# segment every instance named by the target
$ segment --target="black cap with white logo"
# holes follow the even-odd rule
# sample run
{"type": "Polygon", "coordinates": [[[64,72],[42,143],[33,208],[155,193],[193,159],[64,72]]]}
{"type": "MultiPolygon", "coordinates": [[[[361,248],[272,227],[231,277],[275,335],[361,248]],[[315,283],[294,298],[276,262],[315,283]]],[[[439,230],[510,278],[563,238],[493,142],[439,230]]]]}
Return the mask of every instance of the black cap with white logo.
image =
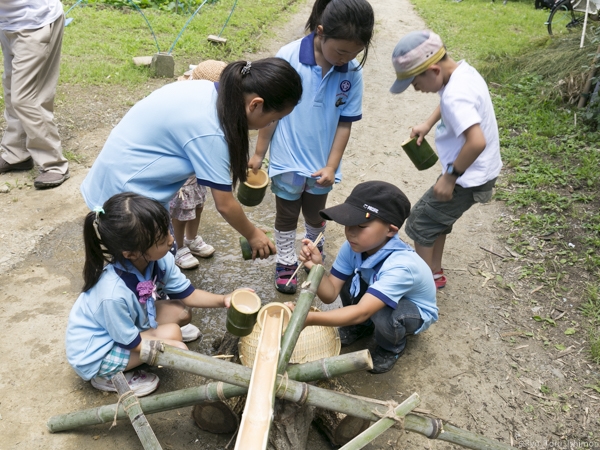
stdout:
{"type": "Polygon", "coordinates": [[[343,204],[321,210],[320,216],[327,220],[332,220],[346,226],[360,225],[377,217],[385,222],[390,223],[400,228],[410,213],[411,204],[405,194],[395,185],[381,181],[369,181],[357,185],[343,204]]]}

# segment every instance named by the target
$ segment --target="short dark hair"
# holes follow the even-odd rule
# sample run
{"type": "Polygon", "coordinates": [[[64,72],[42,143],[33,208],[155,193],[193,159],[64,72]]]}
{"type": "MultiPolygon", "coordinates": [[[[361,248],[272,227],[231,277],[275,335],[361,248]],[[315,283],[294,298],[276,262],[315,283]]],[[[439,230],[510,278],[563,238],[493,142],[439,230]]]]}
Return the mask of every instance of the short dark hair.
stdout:
{"type": "Polygon", "coordinates": [[[318,25],[322,25],[325,39],[335,39],[352,41],[361,43],[365,46],[364,54],[359,67],[363,67],[366,62],[371,41],[373,35],[374,21],[374,13],[370,4],[365,0],[315,0],[311,14],[306,24],[306,29],[312,32],[315,31],[318,25]]]}

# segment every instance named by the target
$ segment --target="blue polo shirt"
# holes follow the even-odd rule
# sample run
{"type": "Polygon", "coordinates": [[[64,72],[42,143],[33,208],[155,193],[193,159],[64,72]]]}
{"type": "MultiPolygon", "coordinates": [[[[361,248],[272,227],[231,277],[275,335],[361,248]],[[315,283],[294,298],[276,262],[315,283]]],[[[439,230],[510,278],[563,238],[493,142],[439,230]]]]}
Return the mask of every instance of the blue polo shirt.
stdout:
{"type": "MultiPolygon", "coordinates": [[[[362,99],[363,89],[362,70],[354,70],[360,65],[355,59],[343,66],[333,66],[323,78],[321,68],[316,62],[314,54],[314,33],[280,48],[277,56],[289,62],[301,76],[303,88],[303,94],[300,102],[289,115],[279,121],[270,144],[269,175],[272,177],[282,173],[291,172],[307,177],[326,166],[335,135],[339,122],[353,122],[362,119],[362,99]]],[[[336,171],[336,182],[341,181],[341,171],[339,166],[336,171]]]]}
{"type": "Polygon", "coordinates": [[[169,201],[190,176],[195,174],[202,185],[225,191],[231,191],[230,161],[228,147],[216,113],[217,90],[214,83],[202,79],[181,83],[173,83],[160,88],[133,106],[113,130],[81,186],[81,192],[89,208],[103,205],[106,200],[118,193],[130,191],[160,201],[167,210],[169,201]]]}
{"type": "Polygon", "coordinates": [[[70,312],[66,334],[66,350],[68,361],[80,377],[88,381],[97,374],[103,359],[115,344],[128,349],[135,348],[141,341],[140,331],[151,329],[145,304],[140,303],[136,287],[139,281],[154,280],[158,289],[173,299],[182,299],[188,297],[195,289],[175,264],[173,255],[169,252],[165,257],[148,265],[146,273],[142,275],[131,263],[126,266],[107,264],[97,284],[87,291],[80,294],[70,312]]]}
{"type": "Polygon", "coordinates": [[[430,325],[438,320],[438,310],[436,302],[436,287],[429,267],[425,262],[409,245],[405,243],[397,235],[390,239],[379,251],[363,260],[362,254],[353,251],[347,241],[343,244],[331,270],[331,275],[345,281],[351,276],[355,277],[351,291],[354,296],[360,286],[359,275],[369,285],[367,293],[372,294],[392,309],[396,309],[399,301],[403,298],[414,303],[418,308],[423,322],[422,326],[415,334],[425,331],[430,325]],[[375,267],[382,261],[384,261],[377,273],[375,267]]]}

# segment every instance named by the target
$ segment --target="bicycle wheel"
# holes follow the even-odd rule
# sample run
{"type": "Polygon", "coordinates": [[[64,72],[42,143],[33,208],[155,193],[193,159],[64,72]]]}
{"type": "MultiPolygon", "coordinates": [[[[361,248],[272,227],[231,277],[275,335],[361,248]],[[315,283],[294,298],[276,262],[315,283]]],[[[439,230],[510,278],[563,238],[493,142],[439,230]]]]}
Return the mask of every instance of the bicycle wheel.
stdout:
{"type": "Polygon", "coordinates": [[[584,12],[576,11],[573,8],[572,0],[563,0],[556,3],[552,9],[548,19],[546,23],[549,35],[558,35],[567,33],[582,26],[584,19],[584,12]]]}

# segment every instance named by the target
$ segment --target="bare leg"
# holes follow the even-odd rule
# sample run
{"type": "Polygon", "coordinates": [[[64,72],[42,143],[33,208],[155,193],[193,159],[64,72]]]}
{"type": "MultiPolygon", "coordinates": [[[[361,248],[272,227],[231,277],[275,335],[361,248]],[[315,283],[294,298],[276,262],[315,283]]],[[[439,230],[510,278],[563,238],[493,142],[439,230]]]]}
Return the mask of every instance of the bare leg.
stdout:
{"type": "Polygon", "coordinates": [[[174,237],[177,244],[177,248],[179,249],[184,247],[184,235],[186,228],[187,221],[181,221],[172,217],[172,221],[174,232],[174,237]]]}
{"type": "Polygon", "coordinates": [[[442,269],[442,258],[447,234],[441,234],[436,240],[433,247],[432,263],[430,266],[434,274],[439,273],[442,269]]]}
{"type": "MultiPolygon", "coordinates": [[[[182,349],[188,349],[186,345],[180,340],[182,339],[180,327],[174,323],[169,323],[165,324],[159,325],[156,329],[150,329],[140,333],[143,340],[160,340],[165,343],[182,349]]],[[[139,352],[131,351],[129,362],[125,370],[126,371],[130,370],[142,364],[139,352]]]]}
{"type": "MultiPolygon", "coordinates": [[[[196,207],[196,215],[195,219],[192,219],[188,221],[184,222],[185,226],[185,238],[190,241],[195,239],[195,238],[198,233],[203,207],[196,207]]],[[[183,238],[182,240],[182,246],[183,244],[183,238]]],[[[179,247],[179,241],[178,244],[179,247]]]]}
{"type": "Polygon", "coordinates": [[[180,327],[189,324],[192,317],[190,309],[180,300],[162,300],[155,303],[157,316],[156,320],[159,325],[168,324],[175,324],[180,327]]]}
{"type": "Polygon", "coordinates": [[[427,247],[421,245],[414,242],[415,250],[418,255],[426,262],[432,271],[432,273],[436,273],[442,270],[442,258],[446,239],[446,235],[442,234],[435,241],[433,246],[427,247]]]}

